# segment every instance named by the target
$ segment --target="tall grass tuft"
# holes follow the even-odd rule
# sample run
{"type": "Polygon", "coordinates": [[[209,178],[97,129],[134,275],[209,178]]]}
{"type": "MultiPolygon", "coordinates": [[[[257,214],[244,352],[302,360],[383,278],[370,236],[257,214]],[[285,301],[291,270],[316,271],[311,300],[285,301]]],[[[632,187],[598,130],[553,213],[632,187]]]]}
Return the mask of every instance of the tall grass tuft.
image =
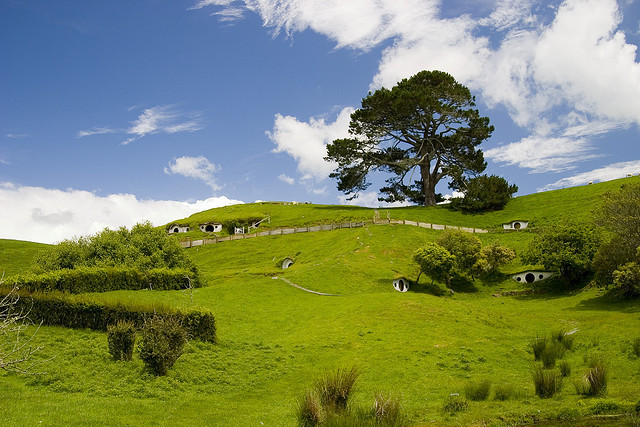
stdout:
{"type": "Polygon", "coordinates": [[[539,366],[535,366],[533,370],[533,378],[535,393],[541,398],[549,398],[562,390],[562,377],[554,370],[546,370],[539,366]]]}
{"type": "Polygon", "coordinates": [[[564,360],[563,360],[558,363],[558,365],[559,369],[562,376],[563,377],[568,377],[571,373],[571,367],[568,361],[564,360]]]}
{"type": "Polygon", "coordinates": [[[539,361],[540,360],[542,353],[547,346],[549,340],[545,337],[536,337],[529,342],[529,344],[533,352],[535,361],[539,361]]]}
{"type": "Polygon", "coordinates": [[[633,340],[632,344],[632,348],[633,352],[636,356],[640,357],[640,337],[637,337],[633,340]]]}
{"type": "Polygon", "coordinates": [[[325,374],[321,380],[316,383],[316,389],[323,407],[335,411],[340,411],[346,409],[348,405],[354,385],[359,375],[359,370],[355,367],[348,369],[338,369],[332,372],[325,374]]]}
{"type": "Polygon", "coordinates": [[[574,384],[577,392],[579,394],[587,396],[598,396],[606,393],[608,378],[608,371],[606,366],[602,361],[598,361],[591,364],[591,365],[587,372],[583,375],[582,379],[574,384]]]}
{"type": "Polygon", "coordinates": [[[540,354],[540,360],[542,361],[544,368],[549,369],[554,367],[556,363],[556,360],[563,357],[565,352],[565,348],[562,344],[552,341],[547,343],[547,344],[540,354]]]}
{"type": "Polygon", "coordinates": [[[573,335],[563,330],[556,330],[551,332],[552,341],[555,341],[563,345],[565,349],[570,351],[573,349],[574,339],[573,335]]]}
{"type": "Polygon", "coordinates": [[[466,383],[464,390],[466,398],[473,401],[482,401],[487,399],[489,395],[491,387],[491,382],[487,379],[466,383]]]}
{"type": "Polygon", "coordinates": [[[131,361],[135,343],[136,328],[133,322],[123,321],[119,321],[114,325],[107,325],[107,336],[109,352],[115,360],[131,361]]]}
{"type": "Polygon", "coordinates": [[[463,397],[456,393],[448,396],[445,400],[443,407],[443,411],[451,415],[467,410],[469,406],[467,400],[463,397]]]}
{"type": "Polygon", "coordinates": [[[495,386],[494,389],[494,400],[504,401],[515,398],[517,394],[514,386],[511,384],[502,383],[495,386]]]}
{"type": "Polygon", "coordinates": [[[399,400],[392,396],[378,392],[375,396],[374,402],[372,408],[372,415],[377,425],[394,426],[406,425],[402,411],[402,407],[399,400]]]}
{"type": "Polygon", "coordinates": [[[299,402],[297,408],[297,417],[299,426],[304,427],[310,427],[319,425],[323,420],[323,415],[322,406],[316,394],[311,390],[307,390],[303,397],[299,402]]]}

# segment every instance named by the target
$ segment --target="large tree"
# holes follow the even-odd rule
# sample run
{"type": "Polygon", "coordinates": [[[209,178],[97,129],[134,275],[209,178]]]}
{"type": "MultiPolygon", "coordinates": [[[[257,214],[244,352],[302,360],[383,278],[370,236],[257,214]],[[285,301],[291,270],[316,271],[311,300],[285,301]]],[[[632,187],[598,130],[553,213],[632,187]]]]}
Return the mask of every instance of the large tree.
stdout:
{"type": "Polygon", "coordinates": [[[330,176],[338,180],[337,189],[356,198],[358,192],[368,188],[367,174],[377,170],[392,173],[392,177],[386,180],[387,185],[379,190],[384,195],[379,200],[388,202],[409,200],[415,203],[431,206],[436,204],[435,184],[448,175],[455,184],[466,174],[480,173],[487,167],[482,152],[476,147],[490,136],[494,128],[489,123],[489,118],[480,116],[475,108],[475,100],[468,88],[456,82],[452,75],[439,71],[422,71],[414,76],[401,81],[391,89],[382,88],[362,99],[362,107],[352,114],[349,129],[350,138],[338,139],[327,145],[326,160],[336,162],[338,167],[330,176]]]}

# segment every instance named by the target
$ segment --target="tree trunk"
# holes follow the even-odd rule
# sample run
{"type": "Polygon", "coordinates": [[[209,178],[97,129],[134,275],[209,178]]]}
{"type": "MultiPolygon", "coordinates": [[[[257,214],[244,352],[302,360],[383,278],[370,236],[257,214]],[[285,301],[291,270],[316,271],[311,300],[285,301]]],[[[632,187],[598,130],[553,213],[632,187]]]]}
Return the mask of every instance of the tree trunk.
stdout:
{"type": "Polygon", "coordinates": [[[421,176],[423,185],[424,205],[427,206],[435,206],[436,204],[435,187],[437,183],[432,181],[432,177],[430,171],[430,165],[420,165],[421,176]]]}

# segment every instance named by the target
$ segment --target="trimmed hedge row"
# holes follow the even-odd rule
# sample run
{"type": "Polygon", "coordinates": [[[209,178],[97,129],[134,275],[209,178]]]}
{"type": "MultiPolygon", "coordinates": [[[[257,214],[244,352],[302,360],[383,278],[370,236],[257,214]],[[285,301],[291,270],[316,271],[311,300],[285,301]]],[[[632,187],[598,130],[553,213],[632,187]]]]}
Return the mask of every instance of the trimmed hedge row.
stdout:
{"type": "Polygon", "coordinates": [[[169,269],[165,268],[143,271],[133,268],[108,267],[104,268],[90,267],[79,267],[74,269],[63,269],[36,275],[35,274],[20,276],[11,279],[9,286],[16,286],[20,289],[27,290],[32,292],[37,291],[47,292],[52,291],[60,291],[72,293],[97,292],[104,292],[118,290],[138,290],[142,289],[165,290],[176,290],[188,288],[190,283],[187,277],[191,278],[191,287],[200,287],[198,276],[191,271],[183,269],[169,269]]]}
{"type": "MultiPolygon", "coordinates": [[[[107,331],[107,326],[115,324],[119,321],[130,321],[138,328],[142,328],[145,319],[158,315],[172,317],[178,319],[187,331],[189,338],[214,343],[216,342],[216,327],[214,314],[210,311],[205,309],[191,310],[180,310],[164,307],[160,308],[149,306],[139,308],[129,307],[121,303],[113,305],[88,301],[62,293],[30,294],[20,291],[20,297],[15,308],[24,312],[34,322],[54,326],[61,326],[73,328],[86,328],[103,331],[107,331]]],[[[0,296],[7,294],[6,289],[4,292],[0,291],[0,296]]]]}

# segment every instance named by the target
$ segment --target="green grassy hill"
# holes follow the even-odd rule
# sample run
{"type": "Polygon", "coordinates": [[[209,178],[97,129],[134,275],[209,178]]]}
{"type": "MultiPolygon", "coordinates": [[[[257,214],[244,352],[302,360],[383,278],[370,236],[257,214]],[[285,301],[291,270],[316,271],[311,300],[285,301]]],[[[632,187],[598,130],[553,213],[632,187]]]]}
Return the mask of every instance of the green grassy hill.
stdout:
{"type": "MultiPolygon", "coordinates": [[[[38,354],[45,375],[23,376],[0,373],[0,417],[8,425],[102,424],[107,425],[296,425],[295,404],[304,391],[327,370],[357,365],[362,373],[356,385],[353,405],[368,408],[378,390],[398,395],[409,418],[415,425],[506,425],[550,419],[570,419],[628,412],[640,398],[640,358],[631,353],[631,339],[640,336],[640,303],[617,302],[593,290],[563,294],[554,293],[511,297],[493,297],[502,289],[522,289],[522,285],[510,279],[458,288],[456,294],[439,296],[427,277],[405,294],[394,290],[391,281],[400,275],[415,279],[416,271],[410,258],[416,247],[439,236],[440,231],[400,225],[378,226],[240,240],[187,249],[200,267],[206,286],[193,292],[193,304],[211,309],[217,315],[219,343],[214,345],[193,341],[166,378],[147,375],[140,360],[114,363],[109,357],[105,333],[49,327],[39,329],[32,344],[44,346],[38,354]],[[539,399],[534,393],[531,372],[533,361],[529,341],[555,330],[576,331],[574,349],[565,356],[573,369],[560,394],[550,399],[539,399]],[[444,400],[452,393],[463,394],[466,383],[488,378],[494,386],[509,385],[513,391],[509,400],[470,401],[468,410],[452,415],[442,411],[444,400]],[[609,387],[605,396],[589,398],[578,395],[572,383],[580,379],[590,357],[604,357],[610,368],[609,387]],[[341,296],[320,296],[294,288],[291,283],[312,290],[341,296]],[[287,271],[279,268],[279,261],[290,256],[295,262],[287,271]]],[[[391,218],[493,229],[512,219],[529,220],[537,227],[551,226],[566,219],[587,220],[601,193],[638,180],[635,178],[520,197],[511,201],[504,211],[478,215],[462,215],[442,207],[390,209],[391,218]]],[[[272,227],[373,218],[371,209],[339,206],[250,204],[217,209],[191,216],[186,222],[238,219],[262,215],[270,209],[272,227]]],[[[190,292],[120,291],[85,296],[94,300],[136,302],[185,307],[192,305],[190,292]]],[[[498,240],[520,252],[536,234],[499,232],[478,235],[485,244],[498,240]]],[[[518,257],[502,270],[508,274],[524,268],[518,257]]],[[[11,271],[18,271],[27,257],[10,265],[11,271]]],[[[8,242],[0,241],[1,252],[8,242]]]]}

